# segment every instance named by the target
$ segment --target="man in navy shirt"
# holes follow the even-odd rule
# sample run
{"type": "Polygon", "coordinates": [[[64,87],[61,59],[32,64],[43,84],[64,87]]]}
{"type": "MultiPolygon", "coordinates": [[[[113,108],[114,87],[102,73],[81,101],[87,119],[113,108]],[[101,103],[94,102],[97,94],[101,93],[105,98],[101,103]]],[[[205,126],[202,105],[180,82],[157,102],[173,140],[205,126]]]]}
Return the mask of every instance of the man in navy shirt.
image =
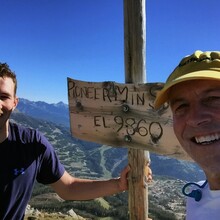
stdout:
{"type": "Polygon", "coordinates": [[[0,63],[0,146],[1,150],[0,161],[0,220],[19,220],[24,218],[25,208],[31,196],[35,180],[41,183],[50,185],[60,197],[66,200],[87,200],[110,195],[121,192],[128,189],[127,176],[129,171],[129,167],[126,167],[121,173],[120,177],[118,178],[106,180],[96,180],[82,179],[71,176],[64,168],[60,162],[52,146],[44,136],[40,132],[33,129],[22,127],[9,121],[10,114],[16,107],[18,103],[18,99],[16,95],[17,85],[16,75],[10,70],[8,65],[0,63]]]}

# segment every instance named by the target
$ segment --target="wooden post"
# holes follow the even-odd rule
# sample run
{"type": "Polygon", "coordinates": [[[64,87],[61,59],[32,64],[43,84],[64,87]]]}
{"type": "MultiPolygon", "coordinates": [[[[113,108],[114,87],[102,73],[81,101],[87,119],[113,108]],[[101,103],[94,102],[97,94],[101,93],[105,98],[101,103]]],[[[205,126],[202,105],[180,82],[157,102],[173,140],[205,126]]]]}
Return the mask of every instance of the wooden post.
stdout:
{"type": "MultiPolygon", "coordinates": [[[[125,67],[125,79],[126,83],[145,83],[146,77],[146,61],[146,29],[145,6],[145,0],[124,0],[124,45],[125,67]]],[[[131,172],[129,180],[129,214],[131,220],[146,220],[148,217],[148,198],[147,187],[144,181],[145,181],[144,170],[146,162],[145,150],[135,149],[128,149],[128,156],[129,164],[131,167],[131,172]]]]}

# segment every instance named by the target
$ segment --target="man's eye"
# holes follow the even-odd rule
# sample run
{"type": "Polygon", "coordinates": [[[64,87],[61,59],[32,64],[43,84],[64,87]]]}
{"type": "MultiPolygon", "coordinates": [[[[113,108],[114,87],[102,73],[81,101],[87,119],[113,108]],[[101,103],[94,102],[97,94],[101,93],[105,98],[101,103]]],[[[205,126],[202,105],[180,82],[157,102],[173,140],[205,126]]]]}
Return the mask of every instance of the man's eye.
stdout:
{"type": "Polygon", "coordinates": [[[212,97],[208,97],[205,101],[205,104],[211,106],[219,106],[220,104],[220,96],[210,96],[212,97]]]}
{"type": "Polygon", "coordinates": [[[188,107],[188,105],[186,104],[181,104],[177,106],[176,105],[173,111],[175,115],[176,114],[177,115],[184,114],[188,107]]]}
{"type": "Polygon", "coordinates": [[[5,100],[9,98],[8,96],[0,96],[1,101],[2,100],[5,100]]]}

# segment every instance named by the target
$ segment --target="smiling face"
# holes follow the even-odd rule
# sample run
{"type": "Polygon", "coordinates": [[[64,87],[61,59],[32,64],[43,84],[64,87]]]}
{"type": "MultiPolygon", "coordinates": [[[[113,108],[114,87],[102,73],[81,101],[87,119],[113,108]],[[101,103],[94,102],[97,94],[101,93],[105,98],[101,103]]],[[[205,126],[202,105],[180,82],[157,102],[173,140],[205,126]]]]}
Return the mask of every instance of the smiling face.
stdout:
{"type": "Polygon", "coordinates": [[[8,77],[0,77],[0,142],[1,142],[7,137],[8,127],[8,120],[12,111],[14,110],[17,105],[18,101],[17,97],[15,95],[15,85],[12,79],[8,77]]]}
{"type": "Polygon", "coordinates": [[[177,84],[171,88],[169,98],[170,103],[173,114],[173,121],[174,131],[180,143],[185,150],[203,169],[206,173],[215,171],[220,174],[220,81],[208,80],[192,80],[177,84]]]}

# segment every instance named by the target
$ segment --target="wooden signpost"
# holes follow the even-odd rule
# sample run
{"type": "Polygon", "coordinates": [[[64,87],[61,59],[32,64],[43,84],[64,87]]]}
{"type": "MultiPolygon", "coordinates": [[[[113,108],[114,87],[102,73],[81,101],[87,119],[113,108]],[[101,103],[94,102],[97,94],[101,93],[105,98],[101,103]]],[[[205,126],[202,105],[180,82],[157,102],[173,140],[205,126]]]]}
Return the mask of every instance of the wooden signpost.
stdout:
{"type": "Polygon", "coordinates": [[[168,105],[164,105],[158,110],[154,109],[153,104],[156,94],[164,85],[160,83],[145,83],[146,73],[145,61],[146,59],[146,52],[145,48],[146,44],[145,0],[124,0],[124,25],[125,67],[125,80],[126,84],[121,84],[114,82],[84,82],[68,78],[68,94],[71,128],[71,133],[77,138],[89,141],[116,147],[127,147],[129,164],[131,167],[131,171],[129,181],[129,214],[131,220],[144,220],[148,219],[148,197],[146,184],[144,182],[145,178],[144,173],[148,151],[167,156],[179,159],[190,160],[186,153],[181,148],[173,132],[171,112],[168,105]]]}
{"type": "Polygon", "coordinates": [[[113,82],[88,82],[80,81],[68,78],[68,90],[69,106],[71,126],[71,133],[77,138],[89,141],[116,147],[125,147],[129,148],[128,153],[129,164],[132,168],[131,176],[129,179],[129,212],[131,220],[145,220],[148,215],[148,202],[147,189],[144,184],[144,170],[146,162],[145,153],[146,150],[154,153],[179,159],[189,159],[187,155],[180,146],[173,132],[171,111],[168,105],[164,105],[161,109],[155,110],[153,104],[157,92],[161,89],[163,85],[159,83],[133,84],[121,84],[113,82]]]}

